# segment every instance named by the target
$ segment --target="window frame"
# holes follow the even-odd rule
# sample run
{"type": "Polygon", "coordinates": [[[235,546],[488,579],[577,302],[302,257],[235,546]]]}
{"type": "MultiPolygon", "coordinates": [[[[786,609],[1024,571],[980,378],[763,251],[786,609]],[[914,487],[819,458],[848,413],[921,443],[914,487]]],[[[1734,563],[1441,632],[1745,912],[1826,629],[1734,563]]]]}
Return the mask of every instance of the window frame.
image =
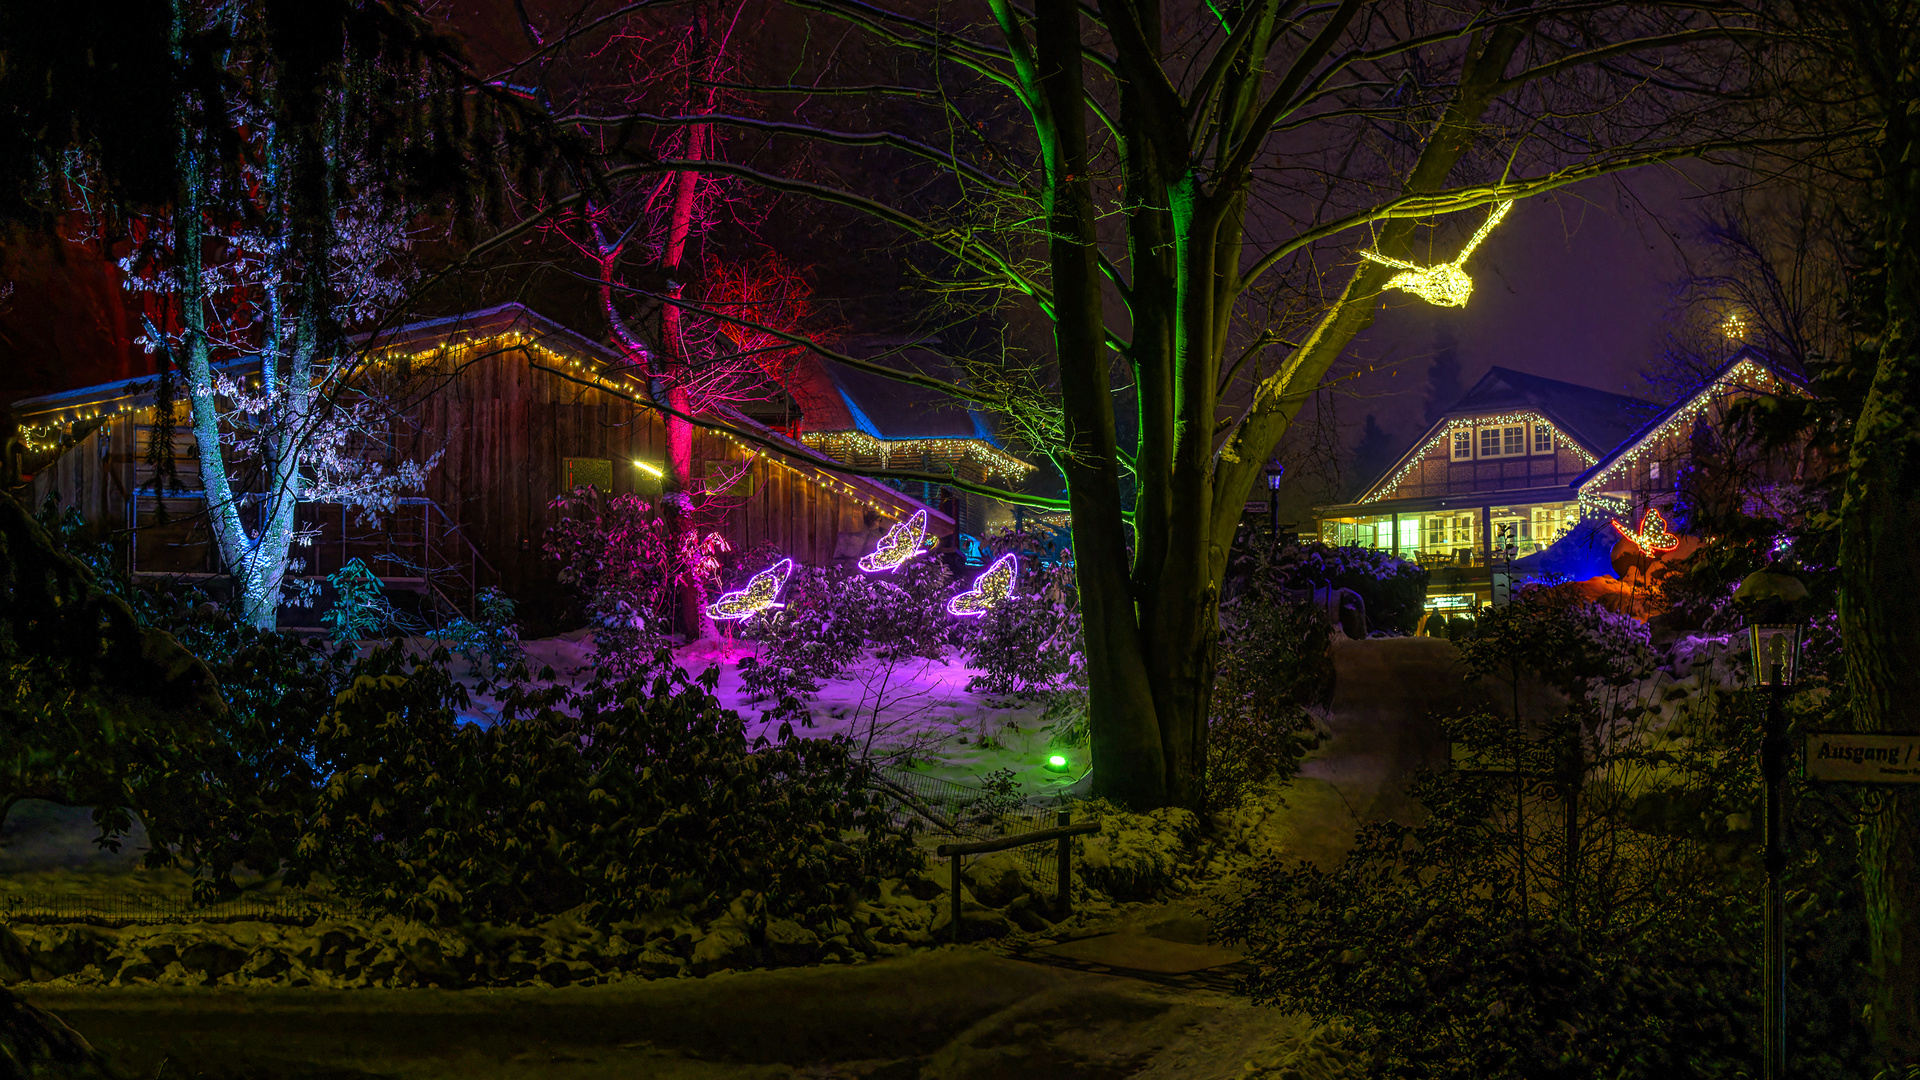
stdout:
{"type": "Polygon", "coordinates": [[[1454,428],[1451,433],[1452,437],[1450,448],[1450,462],[1469,461],[1474,459],[1475,442],[1474,429],[1470,427],[1454,428]]]}
{"type": "Polygon", "coordinates": [[[1475,427],[1477,458],[1482,460],[1526,457],[1529,453],[1528,423],[1518,423],[1482,425],[1475,427]],[[1518,430],[1517,449],[1508,450],[1512,435],[1518,430]]]}
{"type": "Polygon", "coordinates": [[[1541,455],[1549,455],[1554,453],[1556,448],[1554,444],[1554,432],[1551,425],[1536,422],[1530,425],[1532,429],[1530,444],[1530,454],[1541,455]]]}

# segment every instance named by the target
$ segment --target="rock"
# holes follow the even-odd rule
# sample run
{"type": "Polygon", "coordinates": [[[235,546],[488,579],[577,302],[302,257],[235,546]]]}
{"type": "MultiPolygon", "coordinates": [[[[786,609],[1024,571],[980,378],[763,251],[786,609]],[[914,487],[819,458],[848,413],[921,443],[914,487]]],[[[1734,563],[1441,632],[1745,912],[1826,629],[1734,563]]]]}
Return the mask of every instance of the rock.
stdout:
{"type": "Polygon", "coordinates": [[[120,937],[112,931],[88,925],[57,925],[40,928],[29,944],[33,966],[43,969],[48,977],[58,977],[78,972],[88,965],[105,962],[120,943],[120,937]]]}
{"type": "Polygon", "coordinates": [[[695,975],[704,975],[714,971],[743,966],[751,962],[752,940],[746,928],[736,922],[722,921],[712,925],[705,936],[695,942],[690,966],[695,975]]]}
{"type": "Polygon", "coordinates": [[[227,939],[211,936],[186,943],[179,949],[179,961],[187,971],[199,973],[209,980],[217,978],[240,969],[248,960],[248,952],[227,939]]]}
{"type": "Polygon", "coordinates": [[[794,965],[811,963],[817,960],[820,954],[820,938],[812,931],[789,919],[775,919],[768,922],[765,932],[765,944],[775,963],[786,965],[794,965]]]}
{"type": "Polygon", "coordinates": [[[676,976],[689,968],[688,961],[670,952],[650,946],[642,950],[634,960],[633,969],[646,978],[666,978],[676,976]]]}
{"type": "MultiPolygon", "coordinates": [[[[1013,932],[1013,925],[1006,916],[990,908],[972,907],[963,907],[960,926],[960,941],[964,943],[1002,938],[1013,932]]],[[[930,928],[928,939],[931,943],[945,943],[952,940],[950,911],[942,910],[930,928]]]]}
{"type": "Polygon", "coordinates": [[[1039,932],[1050,928],[1051,924],[1041,911],[1033,896],[1029,894],[1017,898],[1006,910],[1007,917],[1022,930],[1030,933],[1039,932]]]}
{"type": "Polygon", "coordinates": [[[1032,891],[1025,879],[1025,866],[1020,857],[1012,851],[1002,851],[979,857],[962,871],[968,888],[981,903],[998,908],[1005,907],[1019,897],[1032,891]]]}

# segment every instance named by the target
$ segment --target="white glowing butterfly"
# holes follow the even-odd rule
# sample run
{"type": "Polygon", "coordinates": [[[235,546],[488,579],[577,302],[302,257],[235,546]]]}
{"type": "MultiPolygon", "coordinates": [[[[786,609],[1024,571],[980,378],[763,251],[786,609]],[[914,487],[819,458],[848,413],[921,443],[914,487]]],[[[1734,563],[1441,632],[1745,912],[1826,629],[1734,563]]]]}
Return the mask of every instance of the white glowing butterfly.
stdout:
{"type": "Polygon", "coordinates": [[[927,510],[915,512],[906,522],[892,526],[879,543],[875,551],[860,558],[857,564],[862,571],[870,573],[894,571],[914,557],[923,554],[929,549],[926,543],[927,510]]]}
{"type": "Polygon", "coordinates": [[[1360,251],[1363,258],[1404,271],[1390,278],[1386,286],[1411,292],[1438,306],[1465,306],[1472,292],[1473,283],[1460,267],[1512,207],[1513,199],[1499,204],[1453,262],[1427,267],[1381,255],[1372,251],[1360,251]]]}
{"type": "Polygon", "coordinates": [[[963,617],[977,616],[993,609],[1013,593],[1017,570],[1018,554],[1010,553],[997,560],[975,579],[972,588],[951,598],[946,608],[950,614],[963,617]]]}
{"type": "Polygon", "coordinates": [[[724,593],[708,607],[708,616],[716,621],[745,620],[761,612],[780,608],[785,605],[775,602],[794,568],[792,559],[782,559],[771,567],[753,576],[742,589],[724,593]]]}

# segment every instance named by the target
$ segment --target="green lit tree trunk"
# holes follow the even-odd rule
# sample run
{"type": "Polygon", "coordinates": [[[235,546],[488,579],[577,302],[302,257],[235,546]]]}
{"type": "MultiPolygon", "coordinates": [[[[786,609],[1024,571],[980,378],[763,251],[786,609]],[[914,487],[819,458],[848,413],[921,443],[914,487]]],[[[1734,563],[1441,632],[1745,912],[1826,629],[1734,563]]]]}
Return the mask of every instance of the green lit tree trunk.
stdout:
{"type": "MultiPolygon", "coordinates": [[[[1186,162],[1194,130],[1176,97],[1154,91],[1162,59],[1157,5],[1138,4],[1130,25],[1112,17],[1122,71],[1141,73],[1121,83],[1129,241],[1134,277],[1127,299],[1134,332],[1129,349],[1140,404],[1134,553],[1126,549],[1093,212],[1089,189],[1078,13],[1043,4],[1035,16],[1036,124],[1048,169],[1055,342],[1071,448],[1062,460],[1075,522],[1075,547],[1087,644],[1095,792],[1133,806],[1202,806],[1220,591],[1231,543],[1247,493],[1307,395],[1354,337],[1371,324],[1388,269],[1361,261],[1337,300],[1279,373],[1262,385],[1253,410],[1217,452],[1217,388],[1241,280],[1247,164],[1235,175],[1205,183],[1186,162]]],[[[1408,195],[1439,191],[1467,148],[1523,33],[1511,26],[1473,40],[1459,91],[1405,183],[1408,195]]],[[[1250,145],[1263,125],[1256,76],[1243,97],[1224,101],[1230,134],[1250,145]]],[[[1276,25],[1269,6],[1245,54],[1263,57],[1276,25]]],[[[1413,223],[1394,219],[1382,228],[1382,249],[1405,244],[1413,223]]],[[[1321,35],[1328,49],[1359,7],[1348,3],[1321,35]]]]}

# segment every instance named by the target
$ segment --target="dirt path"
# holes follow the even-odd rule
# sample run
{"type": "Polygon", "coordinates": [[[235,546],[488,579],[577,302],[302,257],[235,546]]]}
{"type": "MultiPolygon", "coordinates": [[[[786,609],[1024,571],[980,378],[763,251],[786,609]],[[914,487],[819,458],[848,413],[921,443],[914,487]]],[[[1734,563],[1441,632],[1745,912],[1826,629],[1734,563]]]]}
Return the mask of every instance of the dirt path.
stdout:
{"type": "Polygon", "coordinates": [[[165,1077],[407,1078],[594,1080],[605,1077],[693,1080],[845,1077],[872,1080],[1101,1080],[1126,1077],[1172,1080],[1281,1076],[1284,1068],[1309,1079],[1360,1075],[1347,1061],[1321,1047],[1304,1021],[1218,993],[1174,990],[1138,981],[1021,963],[969,948],[951,948],[878,963],[543,991],[74,991],[26,993],[31,1001],[56,1012],[134,1075],[152,1076],[166,1059],[165,1077]]]}

